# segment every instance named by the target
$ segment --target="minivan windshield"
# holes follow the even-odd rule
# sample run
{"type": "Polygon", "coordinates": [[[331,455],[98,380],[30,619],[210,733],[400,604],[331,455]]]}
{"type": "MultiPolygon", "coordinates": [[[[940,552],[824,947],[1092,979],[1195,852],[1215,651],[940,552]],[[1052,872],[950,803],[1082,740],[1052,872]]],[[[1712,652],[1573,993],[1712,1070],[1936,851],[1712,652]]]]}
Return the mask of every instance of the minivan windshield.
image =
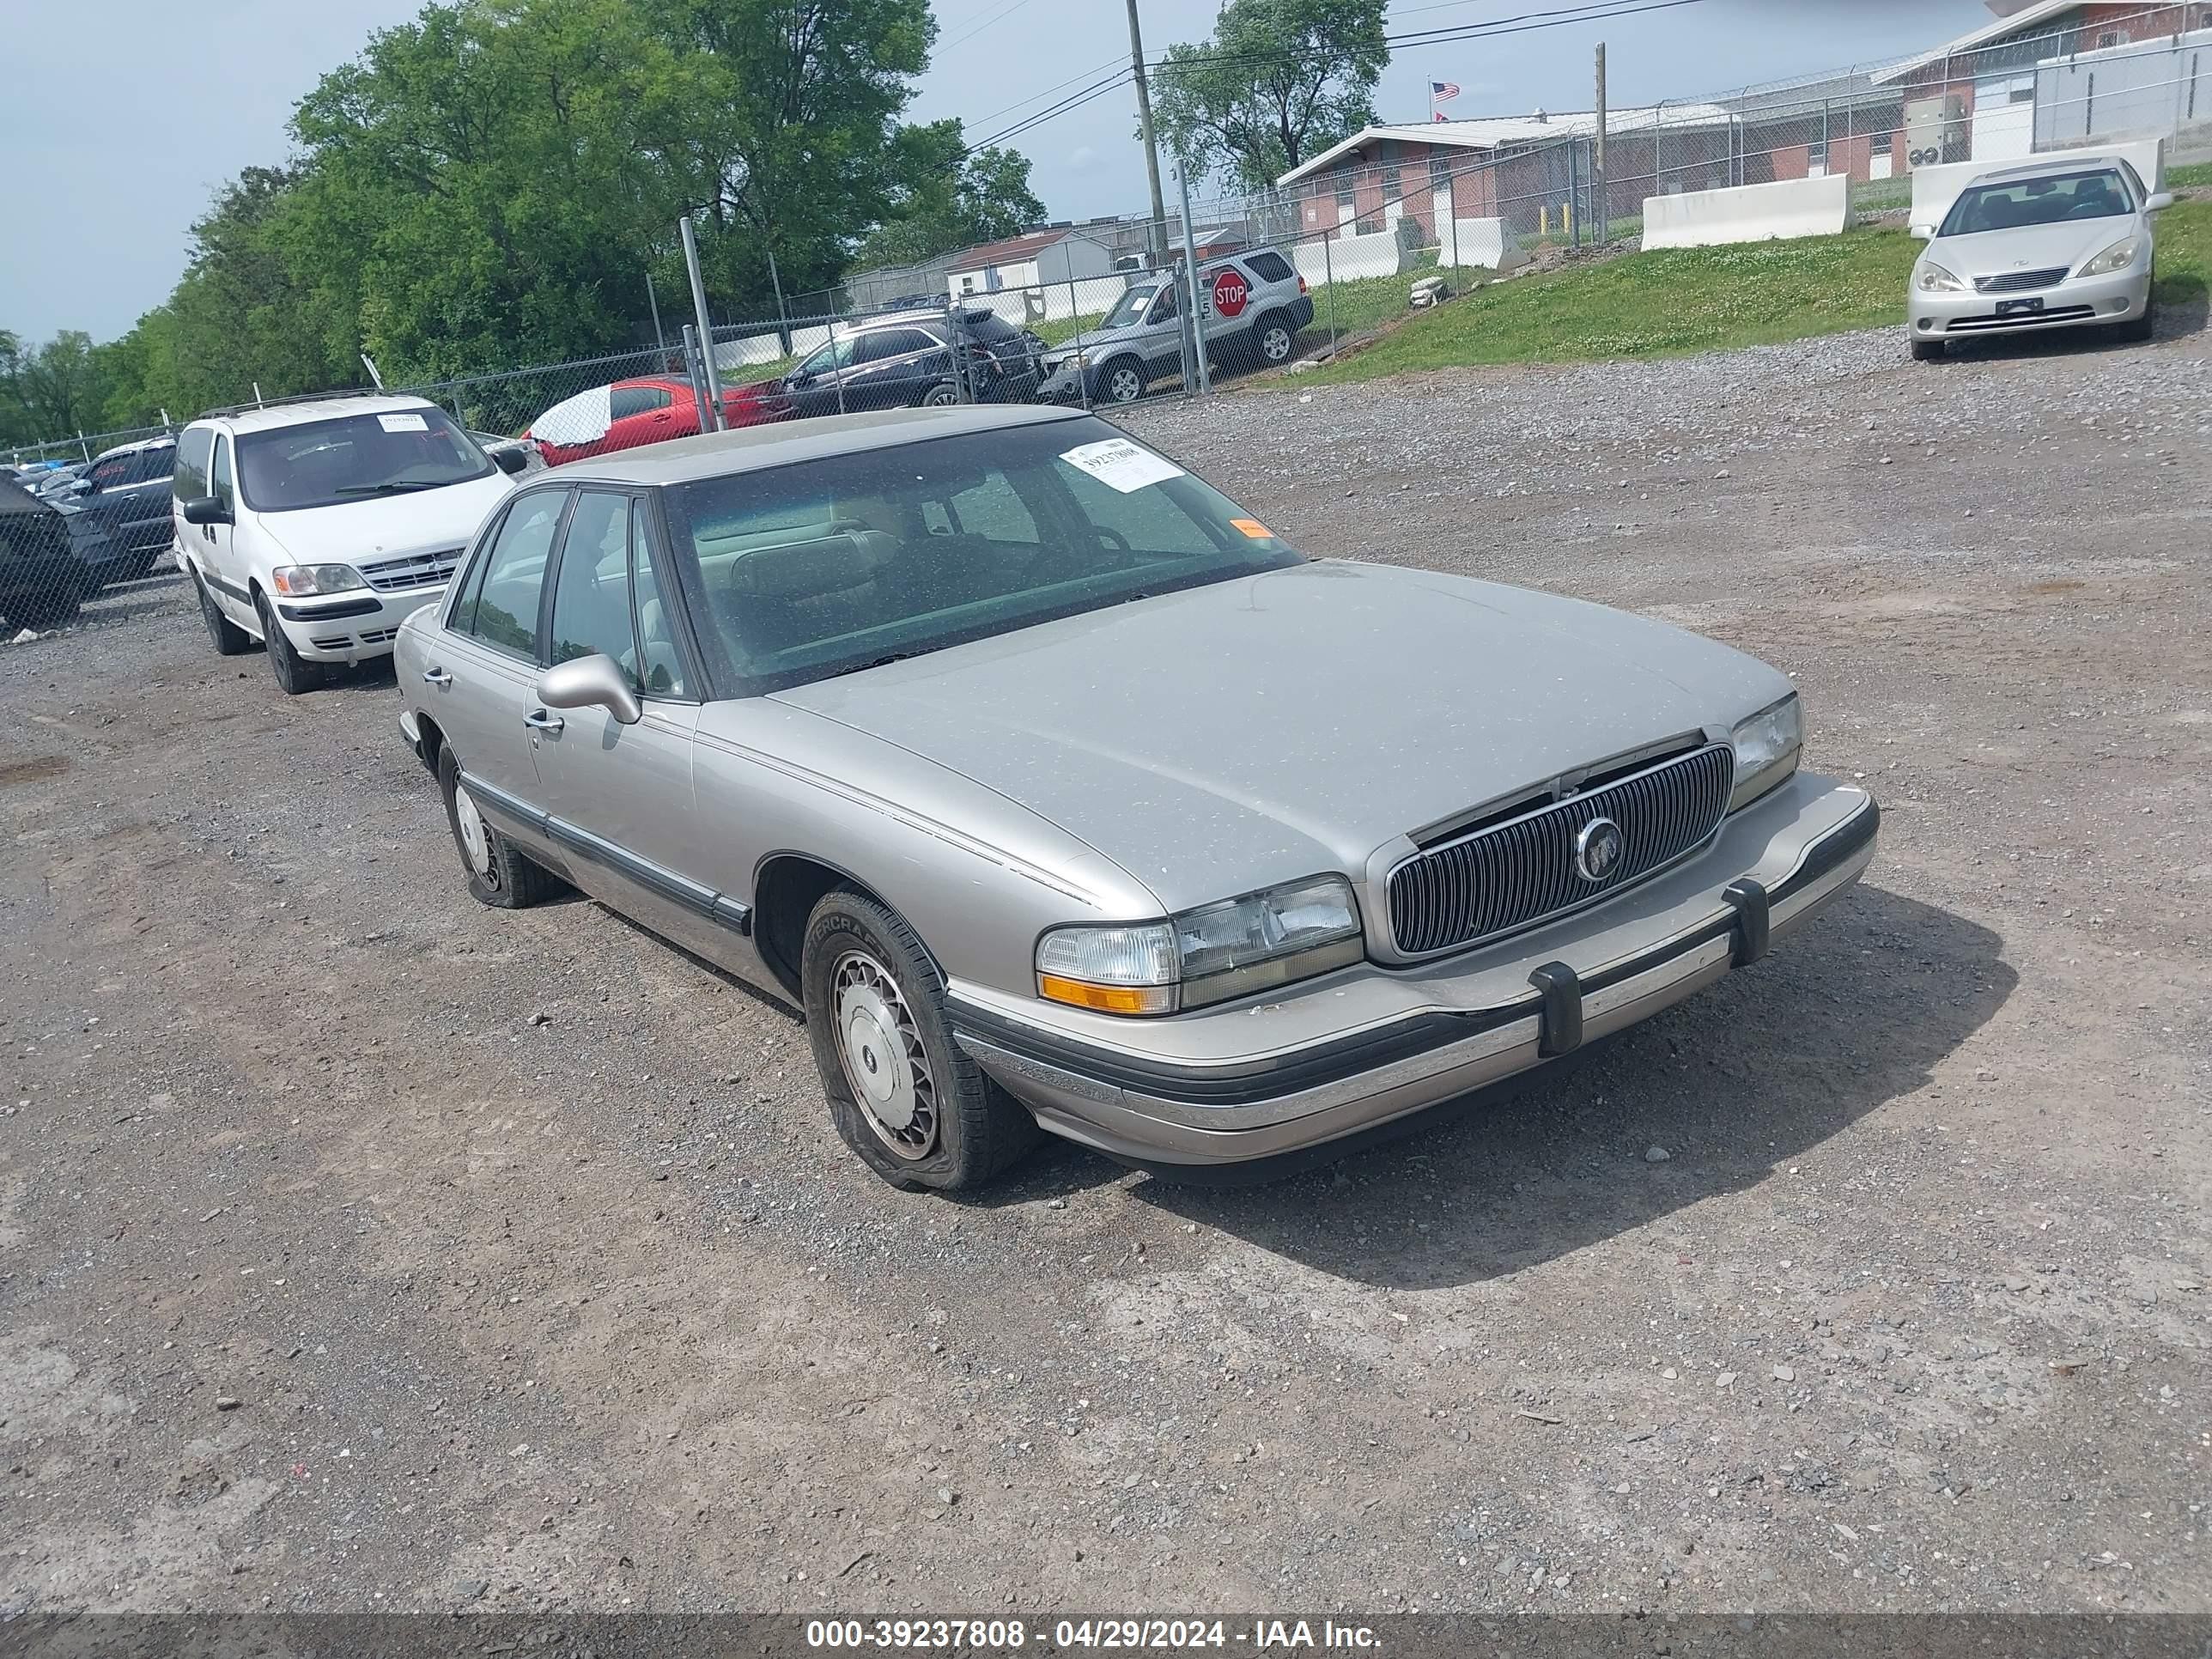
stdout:
{"type": "Polygon", "coordinates": [[[1103,421],[1089,417],[941,437],[708,479],[671,489],[666,498],[679,576],[729,695],[756,695],[1139,599],[1297,564],[1300,556],[1215,489],[1103,421]]]}
{"type": "Polygon", "coordinates": [[[428,406],[380,410],[240,434],[236,441],[238,481],[246,506],[264,513],[318,507],[443,487],[481,478],[495,469],[473,441],[441,410],[428,406]]]}
{"type": "Polygon", "coordinates": [[[1942,224],[1940,234],[1947,237],[2082,220],[2122,216],[2136,211],[2133,194],[2117,170],[2107,168],[2074,173],[1971,185],[1962,191],[1942,224]]]}

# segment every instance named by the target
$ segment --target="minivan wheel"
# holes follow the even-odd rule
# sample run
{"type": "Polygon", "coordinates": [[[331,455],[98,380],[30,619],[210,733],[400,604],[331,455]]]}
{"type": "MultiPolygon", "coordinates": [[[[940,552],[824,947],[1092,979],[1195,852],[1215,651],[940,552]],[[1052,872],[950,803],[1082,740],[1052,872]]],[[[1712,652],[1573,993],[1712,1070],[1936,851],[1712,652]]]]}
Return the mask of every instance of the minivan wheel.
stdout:
{"type": "Polygon", "coordinates": [[[321,665],[301,659],[278,623],[273,606],[264,593],[257,598],[257,606],[264,632],[264,641],[276,682],[286,696],[295,696],[320,688],[325,683],[325,673],[321,665]]]}
{"type": "Polygon", "coordinates": [[[836,1129],[847,1146],[883,1179],[900,1188],[956,1191],[980,1186],[1028,1151],[1040,1133],[1029,1112],[994,1085],[953,1042],[944,1009],[942,981],[921,940],[896,913],[854,889],[841,888],[826,894],[809,916],[799,971],[811,1046],[836,1129]]]}
{"type": "Polygon", "coordinates": [[[252,647],[252,638],[226,617],[214,600],[204,578],[196,568],[189,566],[200,611],[215,648],[221,656],[242,655],[252,647]]]}
{"type": "Polygon", "coordinates": [[[1109,364],[1102,373],[1100,385],[1105,400],[1115,404],[1130,404],[1140,398],[1146,389],[1146,380],[1140,368],[1133,360],[1124,359],[1109,364]]]}
{"type": "Polygon", "coordinates": [[[440,753],[438,775],[453,838],[473,898],[491,908],[514,908],[532,905],[558,890],[560,880],[515,848],[513,843],[483,817],[477,803],[461,781],[461,769],[455,750],[448,744],[440,753]]]}
{"type": "Polygon", "coordinates": [[[1261,329],[1257,342],[1260,356],[1268,366],[1278,366],[1290,359],[1295,346],[1295,332],[1279,318],[1269,318],[1261,329]]]}

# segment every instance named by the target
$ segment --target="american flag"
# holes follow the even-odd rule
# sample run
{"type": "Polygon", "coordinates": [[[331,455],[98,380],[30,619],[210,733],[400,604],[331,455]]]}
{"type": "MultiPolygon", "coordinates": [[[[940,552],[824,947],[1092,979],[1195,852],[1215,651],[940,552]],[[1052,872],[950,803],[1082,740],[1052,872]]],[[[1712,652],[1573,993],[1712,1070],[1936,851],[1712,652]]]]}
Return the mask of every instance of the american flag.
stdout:
{"type": "Polygon", "coordinates": [[[1455,83],[1431,82],[1431,101],[1447,101],[1457,98],[1461,94],[1461,88],[1455,83]]]}

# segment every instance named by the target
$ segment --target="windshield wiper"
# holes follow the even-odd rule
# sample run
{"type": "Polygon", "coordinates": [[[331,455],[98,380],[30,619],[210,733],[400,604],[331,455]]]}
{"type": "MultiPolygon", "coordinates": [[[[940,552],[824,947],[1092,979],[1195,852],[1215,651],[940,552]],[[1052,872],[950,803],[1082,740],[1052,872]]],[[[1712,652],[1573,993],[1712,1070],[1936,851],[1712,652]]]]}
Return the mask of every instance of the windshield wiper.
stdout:
{"type": "Polygon", "coordinates": [[[937,647],[929,647],[921,650],[894,652],[837,668],[821,678],[836,678],[862,672],[925,655],[937,647]]]}
{"type": "Polygon", "coordinates": [[[387,481],[373,484],[352,484],[338,486],[335,493],[339,495],[409,493],[441,486],[437,483],[428,481],[387,481]]]}

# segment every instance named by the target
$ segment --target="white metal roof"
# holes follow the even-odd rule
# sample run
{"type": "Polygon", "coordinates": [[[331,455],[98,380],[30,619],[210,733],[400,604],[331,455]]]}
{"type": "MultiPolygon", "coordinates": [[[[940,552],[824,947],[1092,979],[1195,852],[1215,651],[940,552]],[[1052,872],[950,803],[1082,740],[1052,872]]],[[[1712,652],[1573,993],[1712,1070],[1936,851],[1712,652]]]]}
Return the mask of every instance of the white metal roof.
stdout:
{"type": "Polygon", "coordinates": [[[1969,52],[2069,11],[2081,9],[2086,0],[2033,0],[2033,3],[1924,53],[1875,73],[1872,78],[1878,84],[1888,83],[1951,55],[1969,52]]]}
{"type": "MultiPolygon", "coordinates": [[[[1464,120],[1368,126],[1285,173],[1276,181],[1279,185],[1289,185],[1328,167],[1342,156],[1382,138],[1478,150],[1595,133],[1595,111],[1510,117],[1486,117],[1464,120]]],[[[1725,125],[1732,119],[1729,111],[1710,103],[1669,103],[1651,106],[1610,109],[1607,119],[1608,137],[1644,130],[1662,123],[1667,128],[1725,125]]]]}
{"type": "Polygon", "coordinates": [[[201,416],[201,421],[222,420],[236,433],[270,429],[379,411],[434,408],[437,405],[418,397],[384,394],[360,394],[271,404],[264,407],[248,408],[218,416],[201,416]]]}

